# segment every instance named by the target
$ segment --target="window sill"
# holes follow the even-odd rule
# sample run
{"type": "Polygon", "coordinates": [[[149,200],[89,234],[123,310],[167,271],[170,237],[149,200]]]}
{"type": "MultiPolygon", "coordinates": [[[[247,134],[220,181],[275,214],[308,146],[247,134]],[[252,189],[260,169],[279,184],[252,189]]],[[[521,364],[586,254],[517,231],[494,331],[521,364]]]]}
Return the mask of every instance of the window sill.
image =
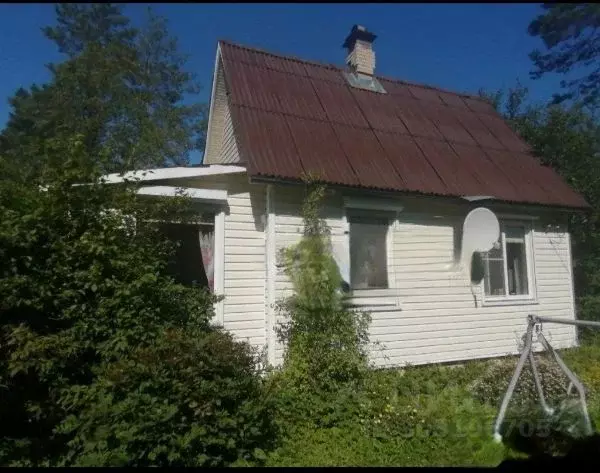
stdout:
{"type": "Polygon", "coordinates": [[[482,307],[507,306],[519,306],[538,305],[539,303],[538,299],[524,298],[502,298],[498,299],[487,299],[482,301],[482,307]]]}
{"type": "Polygon", "coordinates": [[[348,296],[348,301],[352,308],[361,308],[372,312],[393,311],[401,310],[400,298],[397,295],[397,291],[393,289],[354,289],[348,296]]]}
{"type": "Polygon", "coordinates": [[[393,312],[400,311],[403,309],[399,305],[395,304],[378,305],[374,304],[357,304],[350,302],[350,309],[363,310],[367,312],[393,312]]]}

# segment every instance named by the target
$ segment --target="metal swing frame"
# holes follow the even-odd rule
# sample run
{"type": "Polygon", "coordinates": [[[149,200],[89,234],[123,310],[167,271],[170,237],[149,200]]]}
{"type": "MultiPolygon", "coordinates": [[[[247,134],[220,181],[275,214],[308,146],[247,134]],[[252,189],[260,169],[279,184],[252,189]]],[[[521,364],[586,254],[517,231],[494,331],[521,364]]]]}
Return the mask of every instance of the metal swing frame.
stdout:
{"type": "Polygon", "coordinates": [[[528,324],[526,332],[523,337],[524,347],[501,404],[499,412],[494,425],[494,439],[498,442],[502,442],[502,436],[500,430],[505,417],[508,406],[513,395],[515,388],[526,362],[530,363],[536,389],[542,408],[546,414],[550,415],[554,413],[554,409],[547,404],[543,391],[533,352],[533,336],[535,332],[544,349],[549,352],[570,381],[567,390],[567,395],[571,394],[573,387],[578,391],[580,401],[585,423],[586,435],[593,435],[593,430],[587,407],[584,386],[576,376],[567,366],[542,333],[542,323],[553,323],[595,328],[600,329],[600,322],[541,317],[530,314],[528,318],[528,324]]]}

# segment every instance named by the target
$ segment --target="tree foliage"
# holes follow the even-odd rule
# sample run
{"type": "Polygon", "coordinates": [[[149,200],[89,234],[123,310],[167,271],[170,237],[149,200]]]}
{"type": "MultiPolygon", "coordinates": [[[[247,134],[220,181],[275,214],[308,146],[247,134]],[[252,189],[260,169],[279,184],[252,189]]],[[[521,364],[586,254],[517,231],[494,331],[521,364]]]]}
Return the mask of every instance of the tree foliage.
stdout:
{"type": "Polygon", "coordinates": [[[186,197],[146,200],[137,197],[138,183],[106,184],[101,177],[105,172],[186,162],[188,152],[202,144],[202,109],[180,103],[193,84],[192,76],[183,70],[184,60],[166,29],[165,20],[150,14],[144,29],[134,28],[118,4],[63,4],[56,6],[57,24],[44,29],[45,35],[57,45],[67,60],[49,66],[53,78],[49,84],[19,90],[11,100],[13,111],[0,139],[0,324],[0,465],[58,466],[217,466],[262,456],[260,448],[267,448],[274,437],[268,398],[264,396],[253,349],[210,323],[216,298],[203,288],[180,285],[169,274],[169,262],[176,247],[160,233],[160,220],[189,222],[197,212],[186,197]]]}
{"type": "Polygon", "coordinates": [[[205,122],[205,106],[200,104],[184,105],[182,101],[200,91],[193,75],[184,70],[186,58],[179,53],[176,40],[168,34],[165,20],[148,11],[147,21],[141,29],[135,28],[124,14],[122,4],[60,4],[56,6],[57,24],[43,29],[45,36],[54,43],[66,57],[64,62],[48,65],[52,78],[49,83],[41,86],[33,85],[29,90],[19,89],[10,100],[12,109],[7,126],[0,136],[0,154],[12,164],[13,175],[23,176],[27,179],[38,176],[44,141],[62,135],[82,135],[86,157],[97,160],[103,155],[102,170],[109,171],[187,163],[189,152],[203,147],[205,122]]]}
{"type": "Polygon", "coordinates": [[[577,69],[582,70],[582,75],[574,79],[561,81],[561,86],[568,92],[554,96],[557,102],[569,99],[591,105],[597,105],[600,98],[600,5],[592,3],[578,3],[560,4],[543,4],[544,12],[531,22],[528,29],[530,35],[541,38],[547,51],[534,50],[530,56],[536,68],[532,73],[532,78],[538,78],[549,72],[567,74],[577,69]]]}
{"type": "Polygon", "coordinates": [[[103,184],[98,167],[92,170],[81,139],[49,142],[44,162],[57,163],[45,173],[46,186],[0,180],[0,258],[3,262],[0,275],[0,443],[0,464],[33,465],[223,465],[254,454],[254,449],[268,444],[271,437],[268,409],[255,368],[255,360],[250,348],[210,324],[215,297],[201,288],[178,285],[165,270],[174,246],[160,235],[156,220],[189,221],[194,212],[185,197],[148,202],[136,197],[136,182],[119,185],[103,184]]]}

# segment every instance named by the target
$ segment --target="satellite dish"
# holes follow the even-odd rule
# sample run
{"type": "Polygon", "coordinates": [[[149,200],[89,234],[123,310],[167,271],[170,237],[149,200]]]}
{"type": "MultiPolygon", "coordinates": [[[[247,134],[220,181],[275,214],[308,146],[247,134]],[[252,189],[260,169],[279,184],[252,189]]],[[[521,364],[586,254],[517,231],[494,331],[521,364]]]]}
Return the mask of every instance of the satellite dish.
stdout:
{"type": "Polygon", "coordinates": [[[479,274],[473,274],[473,255],[477,252],[485,252],[491,250],[499,239],[500,233],[500,227],[499,222],[495,214],[491,210],[481,207],[470,211],[464,220],[463,227],[462,244],[460,261],[462,268],[468,268],[470,273],[472,282],[475,275],[477,280],[481,280],[480,271],[474,271],[479,274]]]}
{"type": "Polygon", "coordinates": [[[468,243],[472,245],[473,251],[478,251],[483,252],[488,251],[493,248],[494,244],[498,239],[500,234],[500,227],[499,222],[495,214],[491,210],[481,207],[473,210],[466,216],[463,225],[463,243],[468,243]]]}

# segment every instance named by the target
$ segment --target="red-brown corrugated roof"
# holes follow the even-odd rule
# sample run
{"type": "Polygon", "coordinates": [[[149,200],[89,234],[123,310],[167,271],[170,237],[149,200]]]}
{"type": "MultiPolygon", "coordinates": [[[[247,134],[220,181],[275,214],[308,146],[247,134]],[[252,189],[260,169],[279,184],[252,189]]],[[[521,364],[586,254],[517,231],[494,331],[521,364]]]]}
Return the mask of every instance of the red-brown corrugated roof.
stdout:
{"type": "Polygon", "coordinates": [[[221,41],[220,46],[234,129],[242,157],[251,176],[298,180],[304,172],[315,172],[327,183],[391,191],[414,192],[446,196],[491,195],[502,201],[580,208],[589,207],[582,196],[569,187],[559,175],[530,154],[530,148],[510,128],[490,104],[476,97],[386,78],[377,78],[388,93],[384,94],[351,87],[338,67],[278,55],[221,41]]]}

